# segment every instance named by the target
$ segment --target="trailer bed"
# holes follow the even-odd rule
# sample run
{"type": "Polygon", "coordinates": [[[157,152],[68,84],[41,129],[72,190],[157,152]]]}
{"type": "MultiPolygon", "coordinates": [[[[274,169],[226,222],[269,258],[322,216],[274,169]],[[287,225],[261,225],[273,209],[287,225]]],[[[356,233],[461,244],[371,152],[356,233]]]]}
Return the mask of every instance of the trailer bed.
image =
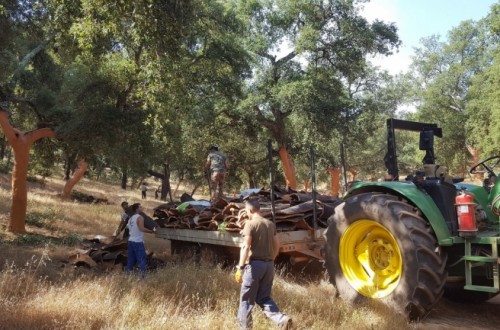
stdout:
{"type": "MultiPolygon", "coordinates": [[[[325,243],[324,234],[325,229],[318,229],[314,230],[304,230],[280,232],[277,235],[281,244],[280,253],[289,254],[295,256],[302,256],[316,259],[323,260],[322,253],[322,249],[325,243]]],[[[211,231],[184,229],[158,228],[156,233],[156,237],[173,241],[177,241],[228,247],[236,248],[240,248],[243,242],[242,236],[238,233],[222,231],[211,231]]]]}

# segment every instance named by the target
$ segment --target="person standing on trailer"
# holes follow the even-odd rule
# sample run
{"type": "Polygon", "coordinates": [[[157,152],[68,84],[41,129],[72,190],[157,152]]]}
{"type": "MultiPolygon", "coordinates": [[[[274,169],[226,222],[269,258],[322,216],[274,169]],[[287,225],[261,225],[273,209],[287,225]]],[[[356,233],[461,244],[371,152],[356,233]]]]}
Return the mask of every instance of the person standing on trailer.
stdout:
{"type": "Polygon", "coordinates": [[[229,163],[227,157],[223,153],[219,151],[219,147],[216,145],[211,145],[209,148],[209,154],[206,160],[204,168],[207,175],[210,179],[211,190],[211,194],[210,198],[212,202],[223,197],[223,194],[225,178],[226,173],[229,167],[229,163]]]}

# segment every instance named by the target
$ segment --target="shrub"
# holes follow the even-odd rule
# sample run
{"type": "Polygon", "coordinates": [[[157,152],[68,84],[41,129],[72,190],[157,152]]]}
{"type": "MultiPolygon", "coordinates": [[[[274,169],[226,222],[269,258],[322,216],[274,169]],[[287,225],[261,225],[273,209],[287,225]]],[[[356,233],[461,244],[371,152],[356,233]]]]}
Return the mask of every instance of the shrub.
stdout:
{"type": "Polygon", "coordinates": [[[56,212],[53,208],[49,208],[43,211],[27,213],[26,216],[26,223],[32,226],[39,227],[39,228],[46,227],[48,223],[52,222],[56,217],[56,212]]]}

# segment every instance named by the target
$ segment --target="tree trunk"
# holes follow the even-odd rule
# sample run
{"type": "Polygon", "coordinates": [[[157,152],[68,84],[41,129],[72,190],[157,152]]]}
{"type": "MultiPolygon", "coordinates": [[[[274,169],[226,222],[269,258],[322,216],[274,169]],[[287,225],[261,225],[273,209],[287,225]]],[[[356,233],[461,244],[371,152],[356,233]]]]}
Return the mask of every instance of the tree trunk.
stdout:
{"type": "Polygon", "coordinates": [[[161,198],[162,201],[166,201],[167,193],[168,191],[170,199],[171,203],[173,201],[172,196],[172,194],[170,184],[170,174],[169,165],[165,163],[164,166],[164,173],[162,181],[161,198]]]}
{"type": "Polygon", "coordinates": [[[285,147],[280,147],[279,153],[280,157],[284,170],[285,178],[287,187],[296,190],[297,188],[296,175],[296,171],[292,160],[285,147]]]}
{"type": "Polygon", "coordinates": [[[198,188],[202,185],[198,184],[195,184],[195,185],[191,193],[191,196],[193,196],[198,188]]]}
{"type": "Polygon", "coordinates": [[[73,187],[79,182],[87,170],[88,168],[88,164],[85,160],[81,160],[79,163],[79,167],[78,168],[74,173],[72,177],[66,183],[63,189],[62,198],[66,199],[70,198],[73,187]]]}
{"type": "Polygon", "coordinates": [[[7,230],[14,233],[26,233],[25,225],[27,205],[27,179],[29,159],[29,152],[31,147],[34,142],[42,138],[49,137],[56,137],[55,132],[50,128],[42,128],[27,132],[22,132],[11,125],[6,111],[0,110],[0,125],[8,142],[11,146],[14,154],[14,165],[12,173],[12,202],[9,222],[7,230]]]}
{"type": "Polygon", "coordinates": [[[10,215],[10,221],[8,227],[8,231],[15,233],[25,233],[25,220],[27,208],[27,180],[29,157],[29,147],[24,142],[17,146],[13,146],[14,152],[14,164],[12,174],[12,203],[10,215]]]}
{"type": "Polygon", "coordinates": [[[331,196],[336,197],[340,196],[339,195],[339,182],[341,170],[342,169],[338,168],[329,167],[328,170],[329,175],[330,173],[331,181],[331,196]]]}
{"type": "Polygon", "coordinates": [[[357,177],[358,171],[359,170],[351,168],[349,169],[348,170],[348,171],[351,175],[351,180],[349,181],[355,181],[357,177]]]}
{"type": "Polygon", "coordinates": [[[7,143],[4,136],[1,140],[0,138],[0,161],[4,159],[5,155],[5,151],[6,149],[7,143]]]}
{"type": "Polygon", "coordinates": [[[65,167],[64,180],[66,181],[70,180],[71,174],[73,171],[74,173],[75,167],[76,153],[72,153],[74,154],[67,154],[65,161],[65,167]]]}
{"type": "Polygon", "coordinates": [[[308,192],[309,186],[309,180],[305,179],[304,180],[304,184],[303,182],[304,187],[304,191],[307,192],[308,192]]]}
{"type": "MultiPolygon", "coordinates": [[[[480,150],[473,147],[469,145],[467,145],[467,149],[471,155],[472,157],[472,164],[475,164],[479,162],[480,160],[480,150]]],[[[477,181],[478,180],[482,181],[484,178],[483,174],[475,174],[474,177],[477,181]]],[[[465,176],[466,171],[464,169],[462,177],[466,177],[465,176]]]]}
{"type": "Polygon", "coordinates": [[[66,159],[64,171],[64,181],[68,181],[70,178],[70,174],[71,170],[70,168],[69,159],[66,159]]]}
{"type": "Polygon", "coordinates": [[[253,170],[249,171],[250,170],[245,170],[247,174],[248,178],[247,185],[248,183],[248,188],[250,188],[251,189],[256,188],[255,174],[253,170]]]}
{"type": "Polygon", "coordinates": [[[181,178],[183,177],[179,178],[177,184],[173,193],[174,197],[175,196],[179,188],[181,183],[183,182],[183,178],[181,178]]]}
{"type": "Polygon", "coordinates": [[[121,188],[124,190],[126,190],[127,185],[127,181],[128,177],[127,178],[127,174],[124,170],[124,172],[122,172],[121,184],[121,188]]]}

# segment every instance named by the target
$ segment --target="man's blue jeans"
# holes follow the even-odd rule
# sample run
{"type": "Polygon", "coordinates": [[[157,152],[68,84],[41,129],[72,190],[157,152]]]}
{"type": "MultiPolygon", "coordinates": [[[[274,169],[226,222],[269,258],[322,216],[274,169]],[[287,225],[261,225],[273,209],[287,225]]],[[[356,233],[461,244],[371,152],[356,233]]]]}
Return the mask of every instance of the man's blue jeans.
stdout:
{"type": "Polygon", "coordinates": [[[252,329],[252,310],[256,304],[260,306],[266,316],[278,325],[282,324],[287,318],[285,314],[281,312],[271,296],[271,292],[273,284],[274,274],[274,263],[271,261],[263,261],[253,260],[245,267],[242,279],[242,284],[240,294],[240,304],[238,312],[238,320],[241,329],[252,329]]]}
{"type": "Polygon", "coordinates": [[[146,272],[146,256],[145,247],[143,242],[136,242],[128,241],[128,257],[126,271],[133,271],[135,264],[137,263],[142,274],[144,276],[146,272]]]}

